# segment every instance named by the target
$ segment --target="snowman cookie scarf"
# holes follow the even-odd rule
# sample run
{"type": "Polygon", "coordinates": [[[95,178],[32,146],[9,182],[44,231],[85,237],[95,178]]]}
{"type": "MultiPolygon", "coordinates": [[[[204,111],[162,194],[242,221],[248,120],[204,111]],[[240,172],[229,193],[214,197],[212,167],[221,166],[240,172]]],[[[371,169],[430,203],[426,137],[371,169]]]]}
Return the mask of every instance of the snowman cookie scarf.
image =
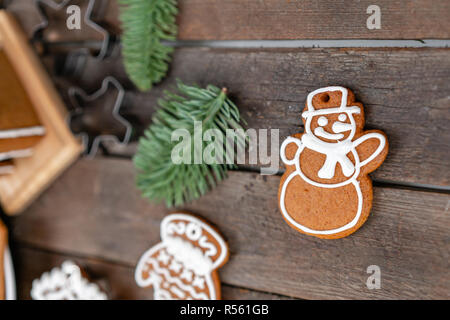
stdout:
{"type": "Polygon", "coordinates": [[[289,225],[300,232],[322,238],[332,239],[345,237],[356,231],[368,218],[372,204],[372,184],[368,174],[380,166],[387,156],[388,144],[385,134],[377,130],[363,131],[364,123],[364,112],[363,105],[355,101],[354,93],[343,87],[333,86],[315,90],[308,95],[305,109],[302,115],[305,132],[287,138],[282,144],[279,155],[286,166],[286,171],[281,179],[279,190],[279,204],[282,215],[289,225]]]}
{"type": "Polygon", "coordinates": [[[161,242],[145,252],[138,262],[135,273],[135,278],[138,285],[142,287],[154,287],[154,298],[158,300],[220,300],[220,281],[216,270],[228,261],[228,248],[222,237],[208,224],[193,215],[177,213],[165,217],[161,224],[161,242]]]}

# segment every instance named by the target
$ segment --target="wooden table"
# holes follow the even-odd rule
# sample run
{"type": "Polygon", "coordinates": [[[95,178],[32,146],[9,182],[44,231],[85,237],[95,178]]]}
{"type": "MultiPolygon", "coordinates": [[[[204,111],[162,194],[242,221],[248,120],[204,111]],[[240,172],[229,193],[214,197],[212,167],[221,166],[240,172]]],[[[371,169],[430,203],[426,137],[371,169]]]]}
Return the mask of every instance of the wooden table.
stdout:
{"type": "MultiPolygon", "coordinates": [[[[369,220],[359,231],[347,238],[330,241],[304,236],[291,229],[283,220],[277,206],[277,193],[280,175],[263,176],[258,173],[261,164],[242,166],[214,190],[200,199],[181,208],[201,215],[219,227],[230,245],[231,259],[220,271],[225,299],[281,299],[290,298],[313,299],[385,299],[450,298],[450,49],[432,47],[417,41],[417,47],[402,48],[408,39],[443,39],[437,46],[445,47],[450,38],[450,3],[446,1],[376,1],[382,12],[381,30],[370,30],[366,28],[367,8],[373,1],[337,1],[179,0],[179,38],[168,78],[148,93],[139,93],[128,82],[118,53],[103,62],[88,58],[84,72],[75,79],[53,77],[63,97],[67,98],[67,86],[75,84],[91,92],[99,88],[102,79],[109,74],[117,77],[126,87],[127,112],[135,117],[143,127],[148,125],[163,90],[172,87],[177,77],[188,83],[225,85],[240,109],[248,128],[263,129],[280,128],[280,138],[302,131],[300,115],[307,93],[318,87],[334,84],[350,87],[365,106],[368,128],[379,128],[389,136],[390,152],[386,161],[372,176],[374,183],[374,206],[369,220]],[[256,48],[254,40],[295,40],[337,40],[333,42],[318,42],[323,48],[296,48],[307,42],[257,42],[270,48],[256,48]],[[381,270],[381,289],[369,290],[366,285],[369,265],[378,265],[381,270]],[[358,40],[385,39],[368,48],[360,47],[358,40]],[[223,42],[223,40],[253,40],[253,42],[223,42]],[[210,42],[190,40],[219,40],[210,42]]],[[[124,149],[106,145],[106,152],[93,160],[81,159],[56,181],[27,211],[10,222],[20,298],[28,298],[32,279],[66,259],[72,259],[86,266],[91,276],[108,281],[113,299],[152,299],[152,290],[139,289],[133,281],[134,266],[143,251],[159,241],[159,223],[169,210],[142,199],[134,184],[135,172],[131,159],[135,151],[136,142],[124,149]]],[[[49,69],[57,53],[72,49],[75,42],[68,43],[72,34],[62,25],[56,39],[42,59],[49,69]]],[[[99,1],[102,5],[98,19],[115,32],[120,31],[116,1],[99,1]]],[[[15,12],[22,21],[26,20],[20,10],[15,12]]],[[[82,36],[89,38],[88,30],[82,36]]]]}

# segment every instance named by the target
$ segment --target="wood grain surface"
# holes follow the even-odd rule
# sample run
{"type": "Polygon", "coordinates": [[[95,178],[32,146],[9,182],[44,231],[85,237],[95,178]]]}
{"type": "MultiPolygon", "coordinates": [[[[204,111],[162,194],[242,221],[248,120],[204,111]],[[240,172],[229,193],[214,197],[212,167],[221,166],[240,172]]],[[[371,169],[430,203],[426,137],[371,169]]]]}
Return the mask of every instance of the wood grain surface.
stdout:
{"type": "MultiPolygon", "coordinates": [[[[63,261],[68,260],[73,261],[82,267],[88,274],[91,280],[99,285],[109,293],[109,299],[134,300],[149,300],[153,299],[153,290],[138,287],[134,281],[134,266],[109,262],[93,258],[89,258],[58,253],[32,248],[26,246],[18,245],[14,251],[14,260],[16,267],[19,271],[16,275],[18,284],[17,293],[19,299],[24,300],[30,299],[30,294],[32,281],[40,277],[45,272],[49,271],[53,268],[61,265],[63,261]]],[[[288,299],[288,297],[241,288],[227,285],[222,285],[222,291],[223,299],[228,300],[259,300],[288,299]]]]}
{"type": "MultiPolygon", "coordinates": [[[[178,38],[182,40],[212,40],[273,39],[442,39],[450,38],[450,21],[448,17],[450,10],[450,3],[445,0],[379,0],[375,2],[368,0],[353,1],[349,0],[336,1],[332,0],[263,0],[178,0],[179,12],[178,19],[179,33],[178,38]],[[366,13],[368,7],[374,4],[379,5],[381,12],[381,28],[372,30],[367,29],[366,22],[370,15],[366,13]]],[[[65,27],[66,14],[63,9],[49,15],[52,32],[48,34],[49,40],[62,39],[66,40],[95,39],[99,36],[95,30],[86,26],[81,30],[70,30],[65,27]],[[59,24],[61,28],[52,28],[59,24]]],[[[119,9],[117,1],[105,0],[98,0],[94,13],[94,20],[106,27],[113,33],[120,33],[119,9]]],[[[14,0],[8,8],[19,17],[31,36],[37,22],[41,21],[31,0],[14,0]]],[[[89,0],[75,0],[82,7],[89,0]]]]}
{"type": "MultiPolygon", "coordinates": [[[[387,299],[450,298],[449,291],[450,217],[448,213],[450,198],[448,194],[379,187],[374,189],[374,205],[367,223],[356,233],[346,238],[330,241],[302,235],[293,230],[284,222],[277,205],[278,176],[262,176],[255,173],[231,172],[228,179],[204,197],[182,208],[204,217],[219,228],[230,245],[231,259],[220,271],[222,283],[299,298],[340,298],[387,299]],[[366,270],[369,265],[379,265],[382,273],[382,289],[369,291],[366,286],[367,275],[366,270]]],[[[80,160],[67,172],[26,212],[13,220],[13,234],[15,241],[50,250],[92,257],[132,266],[145,250],[159,241],[159,223],[168,211],[164,206],[152,205],[142,198],[134,185],[134,168],[129,160],[99,159],[93,160],[80,160]]]]}
{"type": "MultiPolygon", "coordinates": [[[[246,128],[261,129],[279,129],[279,144],[286,136],[302,132],[301,113],[308,93],[319,87],[330,85],[340,85],[350,88],[355,92],[357,100],[364,104],[366,117],[366,128],[383,130],[387,135],[390,145],[389,155],[383,165],[373,173],[373,179],[401,183],[412,183],[445,186],[450,186],[450,147],[450,125],[450,49],[240,49],[178,48],[175,53],[168,78],[149,92],[141,93],[134,90],[126,76],[120,58],[120,52],[116,49],[116,55],[101,63],[92,58],[87,59],[81,73],[72,80],[72,84],[80,86],[91,92],[98,89],[103,78],[108,74],[118,78],[128,90],[125,101],[124,114],[131,118],[136,128],[143,128],[149,124],[158,99],[162,97],[163,90],[173,88],[177,77],[190,85],[194,83],[204,86],[210,83],[227,88],[233,101],[239,106],[242,116],[247,122],[246,128]]],[[[65,79],[55,79],[63,96],[67,94],[67,87],[71,84],[65,79]]],[[[133,145],[129,149],[111,152],[131,156],[137,151],[133,145]]],[[[279,147],[275,145],[274,154],[278,154],[279,147]]],[[[251,164],[255,167],[262,166],[260,162],[251,164]]]]}

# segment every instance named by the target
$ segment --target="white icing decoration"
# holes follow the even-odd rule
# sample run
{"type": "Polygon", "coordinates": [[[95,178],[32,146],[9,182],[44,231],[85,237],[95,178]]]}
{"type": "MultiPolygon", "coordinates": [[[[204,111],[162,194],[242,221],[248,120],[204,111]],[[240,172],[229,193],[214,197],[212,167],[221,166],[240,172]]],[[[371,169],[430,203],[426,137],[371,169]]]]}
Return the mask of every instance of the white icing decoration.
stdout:
{"type": "Polygon", "coordinates": [[[186,231],[186,235],[189,239],[193,241],[197,241],[201,236],[202,235],[202,231],[200,226],[194,223],[189,223],[187,226],[186,231]]]}
{"type": "Polygon", "coordinates": [[[16,138],[32,136],[40,136],[44,135],[46,131],[44,127],[42,126],[36,126],[32,127],[16,129],[4,130],[0,130],[0,139],[5,139],[16,138]]]}
{"type": "Polygon", "coordinates": [[[182,279],[187,281],[188,282],[192,282],[193,274],[193,272],[187,269],[184,269],[181,274],[180,277],[182,279]]]}
{"type": "Polygon", "coordinates": [[[345,114],[341,114],[338,116],[338,120],[343,122],[343,120],[344,122],[347,118],[345,114]]]}
{"type": "Polygon", "coordinates": [[[363,196],[357,178],[360,172],[360,168],[374,159],[384,148],[386,144],[386,139],[382,134],[376,133],[369,133],[362,136],[354,141],[350,141],[354,136],[356,129],[355,121],[352,114],[361,112],[358,106],[346,106],[347,102],[348,90],[342,87],[326,87],[315,90],[308,95],[307,102],[307,111],[303,112],[302,116],[306,119],[305,128],[305,132],[302,136],[301,140],[293,137],[288,137],[282,144],[280,150],[280,156],[283,162],[287,165],[295,165],[295,171],[290,174],[283,184],[280,196],[280,207],[283,215],[287,221],[297,228],[307,233],[323,235],[329,235],[339,233],[354,227],[357,223],[361,215],[363,202],[363,196]],[[358,206],[357,211],[353,219],[345,225],[335,229],[325,230],[317,230],[311,229],[295,221],[287,211],[285,204],[285,197],[287,187],[291,181],[297,175],[306,182],[314,186],[322,188],[338,188],[350,184],[354,185],[358,198],[358,206]],[[325,142],[316,137],[311,131],[311,121],[313,116],[322,115],[344,112],[350,121],[350,124],[337,125],[336,130],[341,130],[345,127],[347,131],[352,130],[344,141],[338,141],[334,143],[325,142]],[[334,177],[336,164],[339,162],[342,169],[343,173],[348,179],[339,183],[329,184],[316,182],[308,178],[301,169],[300,164],[300,156],[305,147],[326,155],[325,163],[319,171],[318,176],[323,179],[330,179],[334,177]],[[316,94],[329,91],[342,91],[341,107],[333,108],[315,110],[312,104],[312,99],[316,94]],[[361,162],[355,148],[363,142],[372,138],[380,140],[379,146],[372,155],[365,160],[361,162]],[[295,155],[292,159],[287,159],[285,152],[287,145],[294,142],[298,148],[295,155]],[[355,161],[354,165],[346,155],[351,152],[355,161]]]}
{"type": "Polygon", "coordinates": [[[344,132],[348,131],[352,129],[352,125],[348,123],[339,122],[335,122],[332,127],[332,130],[337,133],[344,132]]]}
{"type": "Polygon", "coordinates": [[[161,252],[159,254],[157,260],[166,265],[168,264],[170,260],[170,256],[167,254],[165,250],[161,250],[161,252]]]}
{"type": "Polygon", "coordinates": [[[212,270],[212,262],[210,258],[204,255],[202,250],[199,248],[194,246],[190,243],[180,238],[169,237],[164,240],[167,246],[167,250],[176,260],[181,262],[186,268],[193,270],[198,274],[202,275],[206,274],[212,270]]]}
{"type": "Polygon", "coordinates": [[[196,276],[192,284],[193,286],[197,287],[202,290],[204,289],[205,281],[202,277],[196,276]]]}
{"type": "Polygon", "coordinates": [[[207,249],[205,253],[206,256],[209,257],[215,256],[217,253],[217,249],[212,243],[208,242],[208,240],[206,236],[202,236],[199,241],[199,245],[203,248],[207,249]]]}
{"type": "Polygon", "coordinates": [[[337,140],[342,138],[345,136],[342,134],[331,134],[325,131],[324,128],[320,127],[317,127],[314,132],[315,135],[318,136],[328,139],[333,140],[337,140]]]}
{"type": "Polygon", "coordinates": [[[328,123],[328,119],[326,117],[322,116],[320,118],[319,116],[318,122],[319,126],[326,126],[328,123]]]}
{"type": "Polygon", "coordinates": [[[0,161],[16,158],[30,157],[33,155],[33,151],[32,147],[27,149],[13,150],[5,152],[0,153],[0,161]]]}
{"type": "Polygon", "coordinates": [[[170,288],[171,292],[175,294],[179,299],[184,299],[185,297],[185,293],[177,288],[176,286],[171,286],[170,288]]]}
{"type": "Polygon", "coordinates": [[[183,266],[182,264],[177,262],[178,261],[172,260],[171,264],[169,265],[169,269],[175,272],[175,273],[179,273],[181,270],[183,266]]]}
{"type": "Polygon", "coordinates": [[[55,268],[50,271],[43,274],[40,279],[35,279],[32,284],[31,297],[35,300],[106,300],[107,298],[106,294],[94,283],[89,283],[81,274],[79,267],[70,261],[65,261],[60,268],[55,268]]]}
{"type": "Polygon", "coordinates": [[[185,233],[186,227],[185,223],[181,222],[177,223],[172,223],[167,226],[167,234],[169,234],[170,235],[175,233],[180,234],[180,235],[185,233]]]}
{"type": "Polygon", "coordinates": [[[190,297],[203,300],[210,299],[214,300],[217,296],[211,274],[216,269],[223,263],[228,254],[228,249],[223,239],[217,232],[204,222],[190,215],[182,214],[172,214],[163,219],[161,226],[161,236],[162,242],[156,245],[143,254],[136,267],[135,278],[138,285],[142,287],[153,286],[155,293],[155,299],[172,299],[176,296],[180,297],[178,289],[189,293],[190,297]],[[167,266],[159,265],[161,259],[166,260],[163,254],[166,250],[172,262],[167,266]],[[202,290],[206,287],[210,295],[197,293],[194,286],[202,290]],[[168,288],[162,288],[165,284],[162,277],[168,282],[174,284],[168,288]],[[214,238],[215,243],[208,241],[207,233],[214,238]],[[181,279],[193,282],[189,285],[184,283],[181,279]],[[173,277],[169,269],[178,275],[173,277]],[[173,285],[178,286],[175,293],[173,285]],[[219,253],[216,259],[211,259],[219,253]]]}
{"type": "Polygon", "coordinates": [[[5,296],[5,300],[16,300],[16,292],[15,277],[13,264],[9,247],[6,247],[4,251],[4,280],[5,296]]]}
{"type": "Polygon", "coordinates": [[[190,295],[196,299],[203,300],[209,300],[205,293],[197,293],[193,287],[189,285],[185,284],[177,277],[172,277],[169,271],[165,268],[161,268],[156,260],[152,258],[148,258],[146,262],[147,264],[151,264],[155,271],[155,273],[150,273],[149,278],[145,279],[139,279],[138,285],[145,287],[153,285],[155,290],[155,296],[157,296],[157,291],[161,290],[161,285],[162,279],[160,275],[162,275],[166,281],[172,284],[169,288],[173,288],[173,284],[185,291],[189,293],[190,295]]]}

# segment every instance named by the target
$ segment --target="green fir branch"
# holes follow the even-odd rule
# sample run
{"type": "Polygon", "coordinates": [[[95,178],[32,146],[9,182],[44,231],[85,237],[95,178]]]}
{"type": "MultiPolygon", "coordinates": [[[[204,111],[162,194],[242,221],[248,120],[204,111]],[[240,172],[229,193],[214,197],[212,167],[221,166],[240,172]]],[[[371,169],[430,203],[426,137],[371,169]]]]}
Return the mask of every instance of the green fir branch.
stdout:
{"type": "Polygon", "coordinates": [[[168,207],[179,205],[197,199],[226,177],[227,170],[235,167],[234,157],[229,161],[231,157],[230,152],[226,146],[226,129],[234,129],[236,134],[234,138],[235,146],[234,151],[242,152],[247,142],[243,129],[240,124],[241,120],[238,108],[226,95],[226,90],[210,85],[203,89],[196,86],[189,86],[178,81],[177,85],[178,93],[165,92],[165,98],[158,101],[160,107],[153,117],[153,122],[139,142],[138,150],[133,160],[138,172],[137,179],[137,186],[141,191],[143,196],[154,202],[165,202],[168,207]],[[194,142],[194,121],[201,122],[203,132],[209,129],[219,130],[223,135],[222,145],[214,145],[222,150],[223,158],[208,164],[203,161],[199,164],[194,164],[195,154],[202,155],[207,145],[212,143],[219,144],[216,140],[205,142],[201,137],[194,142]],[[172,151],[179,141],[172,141],[172,132],[177,129],[186,129],[191,137],[189,149],[191,162],[175,164],[172,159],[172,151]]]}
{"type": "Polygon", "coordinates": [[[160,40],[175,40],[177,32],[176,20],[177,8],[177,0],[118,0],[121,5],[120,16],[123,32],[121,40],[124,63],[127,74],[136,86],[143,91],[150,89],[154,83],[158,83],[166,74],[168,70],[173,48],[162,44],[160,40]]]}

